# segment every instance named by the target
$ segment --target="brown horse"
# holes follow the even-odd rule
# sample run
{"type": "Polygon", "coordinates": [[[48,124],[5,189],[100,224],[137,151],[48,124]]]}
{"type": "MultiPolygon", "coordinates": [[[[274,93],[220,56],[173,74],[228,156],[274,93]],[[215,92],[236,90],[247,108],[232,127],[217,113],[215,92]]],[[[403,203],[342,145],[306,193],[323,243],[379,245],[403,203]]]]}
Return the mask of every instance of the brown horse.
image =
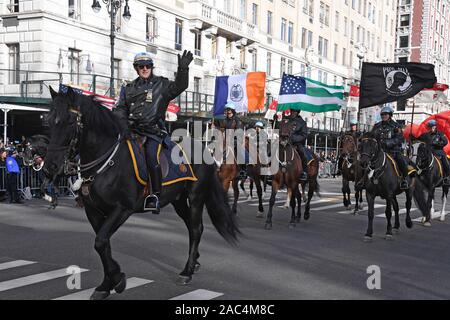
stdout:
{"type": "Polygon", "coordinates": [[[296,222],[300,222],[301,214],[301,197],[298,185],[299,177],[303,170],[301,159],[294,146],[290,142],[290,135],[291,137],[293,123],[286,119],[281,122],[280,129],[280,140],[278,148],[278,159],[280,167],[276,174],[272,177],[272,190],[269,205],[269,209],[265,225],[265,229],[269,230],[272,229],[272,212],[275,201],[276,195],[279,189],[283,184],[287,187],[287,191],[291,194],[290,204],[292,211],[289,227],[295,227],[296,222]],[[295,213],[296,200],[298,203],[297,216],[295,213]]]}
{"type": "MultiPolygon", "coordinates": [[[[354,182],[356,183],[362,179],[363,173],[362,169],[357,158],[357,142],[353,136],[349,134],[345,134],[342,139],[341,143],[342,147],[342,155],[343,159],[341,171],[342,171],[342,183],[343,203],[345,207],[349,210],[351,209],[350,188],[350,182],[354,182]]],[[[355,194],[356,202],[353,214],[356,214],[358,211],[363,209],[362,204],[362,190],[355,190],[355,194]]]]}
{"type": "Polygon", "coordinates": [[[308,180],[306,181],[300,181],[302,189],[302,197],[305,202],[305,206],[304,219],[308,220],[310,216],[310,203],[312,198],[315,192],[320,198],[320,187],[318,182],[319,164],[319,160],[316,154],[313,154],[313,159],[309,162],[307,166],[308,180]],[[305,195],[306,186],[308,186],[308,191],[307,198],[305,195]]]}

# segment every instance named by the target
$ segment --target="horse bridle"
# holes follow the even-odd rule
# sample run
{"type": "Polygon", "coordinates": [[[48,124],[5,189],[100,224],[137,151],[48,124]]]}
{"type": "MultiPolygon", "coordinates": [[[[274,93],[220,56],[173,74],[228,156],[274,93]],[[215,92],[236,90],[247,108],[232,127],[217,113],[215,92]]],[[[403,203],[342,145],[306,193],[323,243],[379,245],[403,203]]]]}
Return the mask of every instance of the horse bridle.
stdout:
{"type": "MultiPolygon", "coordinates": [[[[431,156],[431,160],[428,166],[426,166],[423,168],[420,167],[418,163],[416,163],[417,169],[418,169],[418,173],[419,175],[423,172],[428,170],[428,169],[432,168],[433,164],[435,159],[434,159],[435,157],[431,151],[430,150],[431,156]]],[[[422,142],[420,143],[426,146],[427,145],[423,142],[422,142]]],[[[417,159],[423,159],[421,158],[417,157],[419,158],[417,159]]]]}
{"type": "MultiPolygon", "coordinates": [[[[373,156],[367,153],[360,153],[360,155],[364,155],[368,157],[369,159],[369,166],[364,170],[370,170],[369,173],[369,178],[372,178],[375,173],[381,171],[381,174],[377,175],[376,178],[379,178],[384,172],[382,169],[385,167],[386,163],[386,152],[382,151],[383,153],[383,162],[380,167],[376,168],[371,167],[374,163],[372,162],[376,160],[378,152],[374,154],[373,156]]],[[[379,151],[378,141],[376,139],[372,138],[364,138],[360,140],[363,141],[371,141],[375,142],[377,150],[378,151],[379,151]]]]}

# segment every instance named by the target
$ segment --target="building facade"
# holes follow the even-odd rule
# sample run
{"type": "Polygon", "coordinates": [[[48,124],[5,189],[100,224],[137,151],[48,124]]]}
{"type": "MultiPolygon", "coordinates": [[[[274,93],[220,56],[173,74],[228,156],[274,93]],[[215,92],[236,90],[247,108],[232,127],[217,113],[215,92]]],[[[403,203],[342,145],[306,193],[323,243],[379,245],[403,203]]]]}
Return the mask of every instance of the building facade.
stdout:
{"type": "MultiPolygon", "coordinates": [[[[399,0],[397,32],[397,42],[395,55],[398,62],[415,62],[430,63],[435,65],[435,72],[438,82],[448,84],[450,79],[450,0],[399,0]]],[[[448,104],[443,103],[425,104],[421,104],[415,103],[414,123],[420,123],[432,114],[438,113],[448,109],[448,104]]],[[[405,103],[398,103],[396,117],[405,123],[411,123],[412,108],[414,100],[410,99],[405,103]]]]}
{"type": "MultiPolygon", "coordinates": [[[[115,93],[121,85],[120,79],[133,79],[136,73],[132,68],[132,60],[135,53],[145,51],[153,54],[156,68],[154,73],[173,79],[177,69],[177,55],[185,49],[190,50],[196,55],[191,67],[189,91],[213,95],[215,76],[265,70],[267,74],[267,92],[269,99],[277,97],[283,72],[301,75],[330,84],[348,86],[359,81],[361,61],[393,62],[398,1],[390,0],[199,0],[129,0],[131,19],[127,22],[121,17],[122,11],[118,12],[116,21],[115,68],[115,93]]],[[[91,9],[92,1],[70,0],[0,0],[0,96],[20,94],[30,96],[48,96],[48,87],[61,81],[96,90],[100,93],[109,93],[110,47],[110,20],[105,6],[101,0],[102,9],[97,14],[91,9]]],[[[340,112],[330,112],[326,114],[304,114],[309,126],[321,130],[340,131],[344,125],[344,118],[356,118],[356,109],[345,108],[340,112]]],[[[373,114],[365,111],[361,117],[363,123],[374,124],[373,114]]],[[[212,108],[212,101],[208,100],[207,109],[212,108]]]]}

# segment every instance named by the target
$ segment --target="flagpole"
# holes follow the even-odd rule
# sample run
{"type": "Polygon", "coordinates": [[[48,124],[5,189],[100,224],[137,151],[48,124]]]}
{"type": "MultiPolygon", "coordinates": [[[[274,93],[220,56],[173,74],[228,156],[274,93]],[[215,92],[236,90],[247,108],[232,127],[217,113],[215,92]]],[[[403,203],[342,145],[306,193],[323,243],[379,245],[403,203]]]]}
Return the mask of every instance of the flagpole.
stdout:
{"type": "Polygon", "coordinates": [[[412,109],[411,122],[409,138],[408,156],[409,157],[411,158],[412,154],[412,141],[413,133],[412,135],[413,125],[414,118],[415,106],[415,98],[413,98],[413,105],[412,109]]]}

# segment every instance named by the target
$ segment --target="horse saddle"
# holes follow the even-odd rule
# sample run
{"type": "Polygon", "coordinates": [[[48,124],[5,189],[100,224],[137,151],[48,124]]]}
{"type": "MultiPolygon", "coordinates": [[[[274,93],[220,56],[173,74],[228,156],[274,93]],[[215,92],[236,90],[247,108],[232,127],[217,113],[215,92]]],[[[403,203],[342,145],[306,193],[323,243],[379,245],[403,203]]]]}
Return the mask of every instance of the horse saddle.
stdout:
{"type": "MultiPolygon", "coordinates": [[[[173,142],[168,136],[158,149],[159,158],[162,175],[162,185],[165,186],[178,182],[187,180],[192,181],[197,181],[197,178],[185,153],[181,146],[177,143],[173,142]],[[172,158],[172,154],[178,154],[179,158],[175,163],[172,158]]],[[[128,148],[132,159],[132,163],[136,179],[141,185],[146,186],[148,182],[149,176],[146,164],[144,145],[147,138],[139,136],[139,137],[127,141],[128,148]]]]}

